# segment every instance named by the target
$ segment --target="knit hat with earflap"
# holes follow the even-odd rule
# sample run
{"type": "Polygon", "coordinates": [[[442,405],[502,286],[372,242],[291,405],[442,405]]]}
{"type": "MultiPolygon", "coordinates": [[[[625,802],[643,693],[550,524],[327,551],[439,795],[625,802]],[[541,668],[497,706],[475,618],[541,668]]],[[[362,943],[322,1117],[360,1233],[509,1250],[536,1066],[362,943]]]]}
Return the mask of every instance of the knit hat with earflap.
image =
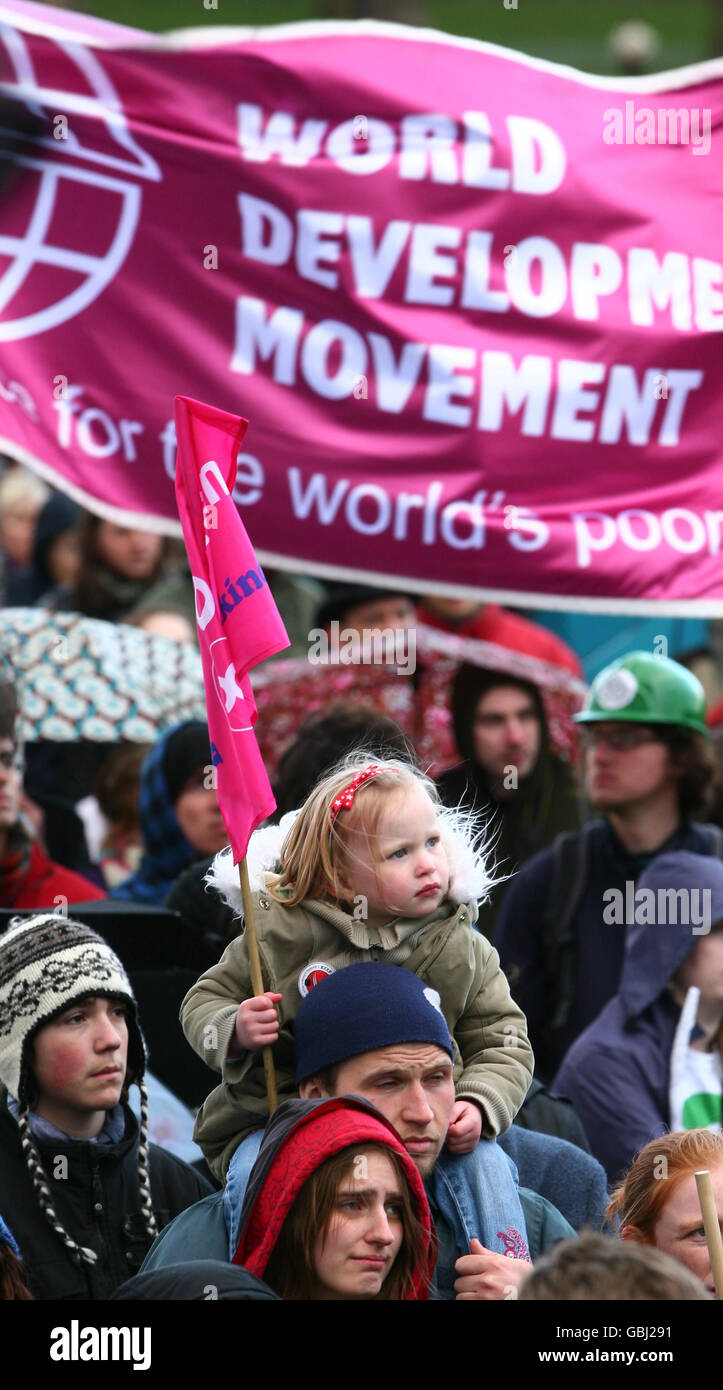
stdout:
{"type": "Polygon", "coordinates": [[[137,1019],[135,998],[123,965],[105,941],[88,927],[58,913],[42,913],[24,920],[16,919],[0,938],[0,1081],[20,1104],[18,1122],[23,1150],[43,1212],[76,1261],[94,1264],[97,1260],[96,1252],[78,1247],[61,1225],[55,1213],[42,1164],[27,1117],[32,1100],[30,1063],[31,1045],[40,1029],[78,1002],[91,995],[121,1000],[127,1005],[128,1051],[126,1080],[137,1083],[141,1092],[141,1116],[139,1140],[139,1175],[142,1205],[149,1235],[158,1234],[151,1206],[147,1129],[147,1096],[143,1078],[146,1062],[145,1044],[137,1019]]]}

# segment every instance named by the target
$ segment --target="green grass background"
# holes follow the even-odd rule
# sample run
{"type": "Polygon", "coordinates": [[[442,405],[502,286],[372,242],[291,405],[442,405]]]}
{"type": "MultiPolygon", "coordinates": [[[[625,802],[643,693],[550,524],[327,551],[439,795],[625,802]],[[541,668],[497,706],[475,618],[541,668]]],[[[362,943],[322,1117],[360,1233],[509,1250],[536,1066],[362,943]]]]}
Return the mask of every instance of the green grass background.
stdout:
{"type": "Polygon", "coordinates": [[[723,37],[723,0],[585,0],[518,0],[518,9],[505,9],[503,0],[404,0],[406,8],[376,0],[368,6],[349,0],[217,0],[217,10],[206,9],[202,0],[85,0],[71,8],[141,28],[158,31],[218,24],[252,26],[316,19],[369,17],[407,20],[412,14],[417,22],[451,33],[487,40],[514,49],[600,73],[613,72],[614,64],[605,42],[611,29],[624,20],[644,18],[660,33],[663,47],[652,69],[666,70],[719,54],[723,37]]]}

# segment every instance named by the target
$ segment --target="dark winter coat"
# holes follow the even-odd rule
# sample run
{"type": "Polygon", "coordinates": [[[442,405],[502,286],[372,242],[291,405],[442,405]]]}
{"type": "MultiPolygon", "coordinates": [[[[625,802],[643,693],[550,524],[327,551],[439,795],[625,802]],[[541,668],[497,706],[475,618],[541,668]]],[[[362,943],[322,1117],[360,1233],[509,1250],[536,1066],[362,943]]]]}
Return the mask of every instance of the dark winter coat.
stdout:
{"type": "Polygon", "coordinates": [[[514,999],[526,1015],[528,1032],[536,1058],[536,1072],[544,1081],[552,1078],[571,1045],[618,990],[625,951],[626,927],[607,924],[603,918],[606,890],[617,889],[625,894],[626,881],[636,881],[649,862],[661,854],[680,850],[709,855],[711,843],[709,828],[685,821],[655,855],[633,856],[623,847],[605,818],[589,827],[589,864],[586,882],[571,922],[575,952],[573,986],[569,1012],[563,1025],[550,1037],[546,1027],[554,1006],[545,983],[549,973],[544,930],[544,913],[554,880],[555,854],[552,847],[535,856],[510,883],[497,923],[494,941],[514,999]]]}
{"type": "MultiPolygon", "coordinates": [[[[44,1215],[22,1150],[18,1125],[7,1105],[7,1092],[0,1093],[0,1169],[3,1212],[23,1253],[30,1291],[36,1299],[107,1299],[115,1288],[137,1272],[151,1244],[142,1213],[138,1177],[138,1121],[128,1106],[124,1107],[126,1122],[125,1137],[117,1144],[100,1144],[77,1140],[44,1140],[34,1136],[58,1219],[75,1242],[98,1252],[98,1264],[76,1266],[71,1255],[44,1215]]],[[[185,1162],[153,1144],[149,1144],[152,1205],[159,1229],[212,1190],[209,1184],[185,1162]]]]}
{"type": "Polygon", "coordinates": [[[278,1296],[267,1285],[244,1269],[221,1261],[193,1259],[136,1275],[112,1294],[112,1301],[206,1301],[212,1299],[220,1301],[279,1300],[278,1296]]]}
{"type": "Polygon", "coordinates": [[[521,1198],[523,1188],[532,1188],[555,1207],[577,1232],[587,1226],[602,1229],[608,1200],[606,1175],[600,1163],[590,1154],[563,1139],[522,1128],[515,1123],[496,1141],[518,1168],[521,1198]]]}
{"type": "Polygon", "coordinates": [[[570,766],[550,753],[544,744],[532,773],[520,780],[516,790],[503,798],[495,798],[481,768],[471,760],[452,768],[438,779],[437,787],[444,804],[450,806],[461,804],[480,814],[494,843],[495,875],[498,881],[479,908],[478,929],[496,942],[495,930],[505,896],[513,880],[506,876],[513,875],[536,854],[554,841],[561,831],[577,829],[580,823],[580,814],[570,766]]]}
{"type": "Polygon", "coordinates": [[[205,883],[205,876],[213,863],[213,855],[187,867],[179,876],[165,901],[165,907],[179,913],[188,929],[189,940],[193,942],[193,966],[203,972],[217,963],[231,940],[238,934],[240,924],[232,908],[227,905],[216,891],[205,883]]]}
{"type": "MultiPolygon", "coordinates": [[[[667,989],[674,974],[703,937],[692,934],[691,923],[636,924],[630,931],[619,990],[570,1049],[555,1079],[555,1089],[572,1100],[585,1128],[593,1151],[614,1183],[621,1177],[640,1148],[670,1128],[670,1058],[681,1011],[667,989]]],[[[711,923],[723,920],[723,867],[716,859],[703,863],[698,855],[683,853],[659,856],[642,875],[637,888],[658,892],[658,888],[701,889],[707,882],[711,888],[711,923]]],[[[696,1026],[692,1039],[702,1035],[696,1026]]]]}
{"type": "Polygon", "coordinates": [[[577,829],[580,823],[580,810],[570,766],[551,752],[546,712],[540,689],[530,682],[507,677],[532,703],[536,712],[539,730],[539,748],[534,766],[515,788],[502,797],[495,796],[488,776],[477,760],[475,744],[475,719],[480,700],[505,682],[505,673],[465,663],[460,666],[452,683],[450,704],[456,743],[464,762],[442,774],[437,783],[442,800],[448,806],[463,805],[481,816],[493,841],[497,883],[479,910],[477,928],[492,939],[497,918],[509,884],[509,875],[513,874],[563,831],[577,829]]]}
{"type": "Polygon", "coordinates": [[[565,1140],[589,1154],[590,1146],[579,1118],[570,1101],[553,1093],[536,1078],[533,1078],[527,1096],[515,1119],[514,1127],[565,1140]]]}

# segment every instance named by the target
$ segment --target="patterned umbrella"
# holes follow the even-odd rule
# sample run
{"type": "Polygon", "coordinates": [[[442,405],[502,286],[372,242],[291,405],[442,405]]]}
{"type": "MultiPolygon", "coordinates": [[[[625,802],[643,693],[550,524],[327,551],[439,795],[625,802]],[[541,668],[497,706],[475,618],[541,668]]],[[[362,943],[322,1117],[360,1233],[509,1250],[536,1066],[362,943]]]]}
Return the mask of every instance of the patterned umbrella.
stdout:
{"type": "Polygon", "coordinates": [[[51,740],[61,742],[80,740],[154,742],[160,733],[186,719],[206,720],[201,656],[195,647],[130,626],[110,623],[71,613],[58,613],[36,608],[0,608],[0,678],[14,682],[19,701],[18,736],[23,741],[51,740]]]}

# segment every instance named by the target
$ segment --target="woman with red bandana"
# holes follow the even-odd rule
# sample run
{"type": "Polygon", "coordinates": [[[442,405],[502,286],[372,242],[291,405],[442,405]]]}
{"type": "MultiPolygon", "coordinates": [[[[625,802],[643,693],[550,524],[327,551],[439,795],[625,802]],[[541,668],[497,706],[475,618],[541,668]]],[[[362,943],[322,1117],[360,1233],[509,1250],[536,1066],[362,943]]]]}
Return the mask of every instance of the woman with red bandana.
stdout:
{"type": "Polygon", "coordinates": [[[291,1100],[281,1105],[268,1123],[256,1163],[252,1169],[240,1221],[240,1235],[233,1263],[244,1267],[286,1300],[427,1300],[436,1256],[436,1243],[426,1196],[419,1172],[390,1122],[372,1105],[355,1096],[318,1101],[291,1100]]]}

